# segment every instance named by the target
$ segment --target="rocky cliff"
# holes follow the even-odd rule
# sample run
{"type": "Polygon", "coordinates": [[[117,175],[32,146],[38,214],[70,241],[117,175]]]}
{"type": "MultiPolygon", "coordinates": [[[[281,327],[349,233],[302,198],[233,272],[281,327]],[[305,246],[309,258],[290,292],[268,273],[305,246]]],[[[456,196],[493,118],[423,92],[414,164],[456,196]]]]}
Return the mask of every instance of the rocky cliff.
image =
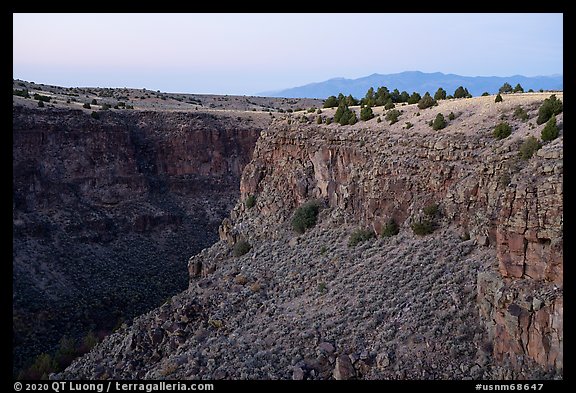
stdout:
{"type": "Polygon", "coordinates": [[[220,241],[189,260],[190,282],[187,290],[113,334],[88,355],[72,364],[60,378],[291,378],[295,379],[406,378],[561,378],[563,370],[562,289],[563,205],[562,201],[563,137],[546,144],[528,161],[518,158],[519,145],[530,133],[538,136],[543,126],[533,126],[538,106],[547,95],[509,95],[501,106],[494,103],[494,97],[441,101],[439,106],[421,112],[414,104],[402,107],[401,122],[392,125],[372,121],[345,127],[307,124],[295,117],[274,122],[259,138],[250,163],[244,169],[240,185],[241,198],[220,228],[220,241]],[[293,231],[289,222],[297,206],[314,199],[323,206],[316,225],[301,236],[293,231]],[[427,124],[438,113],[457,113],[444,130],[434,132],[427,124]],[[435,231],[423,237],[413,233],[410,226],[433,215],[435,231]],[[492,137],[492,128],[506,118],[515,131],[501,142],[492,137]],[[366,228],[378,237],[353,246],[348,241],[356,228],[366,228]],[[399,235],[380,238],[385,223],[392,218],[401,226],[399,235]],[[531,119],[526,123],[513,117],[514,107],[524,104],[531,119]],[[246,255],[234,256],[232,248],[243,240],[252,246],[246,255]],[[253,208],[244,202],[250,195],[256,197],[253,208]]]}
{"type": "Polygon", "coordinates": [[[145,312],[186,287],[186,261],[189,256],[212,244],[217,238],[217,227],[237,200],[240,174],[249,160],[262,126],[256,117],[242,119],[203,113],[119,111],[100,111],[100,119],[95,119],[80,110],[59,109],[41,110],[15,105],[13,111],[13,203],[14,363],[15,369],[25,365],[41,352],[53,350],[63,336],[78,338],[90,331],[109,331],[123,321],[145,312]]]}

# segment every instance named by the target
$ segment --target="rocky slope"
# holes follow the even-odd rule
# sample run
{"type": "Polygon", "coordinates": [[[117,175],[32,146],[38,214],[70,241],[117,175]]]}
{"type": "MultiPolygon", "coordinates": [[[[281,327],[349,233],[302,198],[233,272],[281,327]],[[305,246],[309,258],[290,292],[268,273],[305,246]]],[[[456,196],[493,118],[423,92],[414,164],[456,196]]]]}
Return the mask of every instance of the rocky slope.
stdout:
{"type": "Polygon", "coordinates": [[[421,111],[414,105],[403,106],[400,122],[392,125],[374,120],[344,127],[306,124],[294,117],[274,122],[259,138],[250,163],[244,169],[240,186],[242,197],[220,228],[220,241],[189,259],[190,287],[161,306],[127,324],[57,377],[64,378],[254,378],[333,379],[416,378],[561,378],[563,370],[562,289],[563,204],[562,200],[563,136],[545,145],[528,161],[518,159],[519,143],[529,134],[539,135],[543,126],[533,126],[537,109],[546,95],[508,95],[502,104],[494,104],[494,97],[441,101],[438,107],[421,111]],[[300,236],[291,229],[290,220],[297,206],[313,198],[324,204],[317,226],[300,236]],[[369,240],[353,248],[347,244],[355,228],[368,228],[378,235],[390,217],[400,224],[399,236],[369,240]],[[417,236],[410,230],[411,224],[425,217],[425,208],[433,204],[440,206],[434,218],[437,229],[428,236],[417,236]],[[491,136],[492,128],[504,118],[515,128],[511,136],[499,142],[491,136]],[[457,114],[444,130],[434,131],[426,124],[440,112],[457,114]],[[242,257],[232,257],[232,246],[246,239],[253,248],[242,257]],[[526,123],[515,119],[512,113],[518,103],[526,107],[530,118],[526,123]],[[251,209],[243,201],[252,194],[257,200],[251,209]],[[415,124],[407,130],[404,125],[407,120],[415,124]]]}
{"type": "MultiPolygon", "coordinates": [[[[13,110],[13,294],[14,367],[17,371],[42,351],[52,352],[62,336],[81,337],[89,331],[110,330],[116,325],[161,304],[165,299],[187,288],[186,263],[188,257],[217,241],[217,227],[237,200],[240,174],[249,160],[263,123],[257,115],[241,119],[204,113],[120,111],[101,111],[99,120],[82,111],[66,109],[30,109],[15,103],[13,110]]],[[[265,123],[270,120],[262,114],[265,123]]]]}

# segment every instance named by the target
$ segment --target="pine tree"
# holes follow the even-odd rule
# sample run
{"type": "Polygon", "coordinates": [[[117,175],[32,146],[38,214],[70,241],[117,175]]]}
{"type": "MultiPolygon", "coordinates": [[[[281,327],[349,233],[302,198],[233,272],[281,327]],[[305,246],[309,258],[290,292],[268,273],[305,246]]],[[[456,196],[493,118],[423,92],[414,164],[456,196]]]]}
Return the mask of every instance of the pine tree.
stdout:
{"type": "Polygon", "coordinates": [[[437,102],[432,98],[428,92],[426,92],[424,96],[418,102],[418,108],[420,109],[424,109],[437,105],[437,102]]]}
{"type": "Polygon", "coordinates": [[[341,118],[343,114],[345,109],[349,109],[344,105],[346,104],[341,103],[338,107],[334,115],[334,122],[339,123],[341,118]]]}
{"type": "Polygon", "coordinates": [[[446,94],[447,94],[445,90],[444,89],[440,87],[435,94],[434,97],[435,100],[439,100],[446,99],[446,94]]]}
{"type": "Polygon", "coordinates": [[[467,89],[466,90],[463,86],[459,86],[455,91],[454,94],[454,98],[467,98],[471,97],[471,96],[467,89]]]}
{"type": "Polygon", "coordinates": [[[506,82],[500,87],[499,92],[500,93],[511,93],[513,90],[512,86],[507,82],[506,82]]]}
{"type": "Polygon", "coordinates": [[[400,94],[400,102],[408,102],[410,96],[406,91],[402,91],[400,94]]]}
{"type": "Polygon", "coordinates": [[[415,104],[419,102],[422,97],[421,97],[419,93],[415,92],[413,92],[408,101],[408,104],[415,104]]]}
{"type": "Polygon", "coordinates": [[[338,101],[336,97],[332,95],[333,96],[329,96],[324,103],[323,107],[326,108],[330,108],[339,106],[338,105],[338,101]]]}
{"type": "Polygon", "coordinates": [[[370,106],[367,105],[362,108],[360,112],[360,118],[362,121],[366,121],[372,119],[374,116],[373,112],[370,106]]]}

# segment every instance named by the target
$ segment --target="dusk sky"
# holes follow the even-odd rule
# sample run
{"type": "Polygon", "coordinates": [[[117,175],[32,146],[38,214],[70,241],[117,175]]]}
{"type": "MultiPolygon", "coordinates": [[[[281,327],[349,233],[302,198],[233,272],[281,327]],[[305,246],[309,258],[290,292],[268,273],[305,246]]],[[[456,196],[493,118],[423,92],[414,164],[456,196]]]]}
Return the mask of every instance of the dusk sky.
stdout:
{"type": "Polygon", "coordinates": [[[386,74],[407,71],[440,72],[471,76],[527,76],[563,74],[563,14],[526,14],[13,14],[13,78],[60,86],[121,87],[144,88],[169,92],[249,95],[323,81],[334,77],[357,78],[375,73],[386,74]]]}

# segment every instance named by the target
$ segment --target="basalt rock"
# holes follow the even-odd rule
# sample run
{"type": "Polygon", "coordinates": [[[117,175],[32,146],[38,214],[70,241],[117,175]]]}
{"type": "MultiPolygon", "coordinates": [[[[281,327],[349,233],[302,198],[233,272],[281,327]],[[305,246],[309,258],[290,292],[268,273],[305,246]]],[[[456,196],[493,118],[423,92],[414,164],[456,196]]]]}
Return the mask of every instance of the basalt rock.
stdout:
{"type": "Polygon", "coordinates": [[[217,240],[217,227],[237,200],[240,173],[249,160],[260,129],[227,117],[200,113],[123,111],[101,111],[98,121],[81,111],[57,109],[42,110],[13,106],[13,170],[14,357],[16,369],[30,362],[42,351],[52,352],[62,336],[80,338],[90,330],[110,330],[116,325],[148,310],[187,286],[186,259],[217,240]]]}

